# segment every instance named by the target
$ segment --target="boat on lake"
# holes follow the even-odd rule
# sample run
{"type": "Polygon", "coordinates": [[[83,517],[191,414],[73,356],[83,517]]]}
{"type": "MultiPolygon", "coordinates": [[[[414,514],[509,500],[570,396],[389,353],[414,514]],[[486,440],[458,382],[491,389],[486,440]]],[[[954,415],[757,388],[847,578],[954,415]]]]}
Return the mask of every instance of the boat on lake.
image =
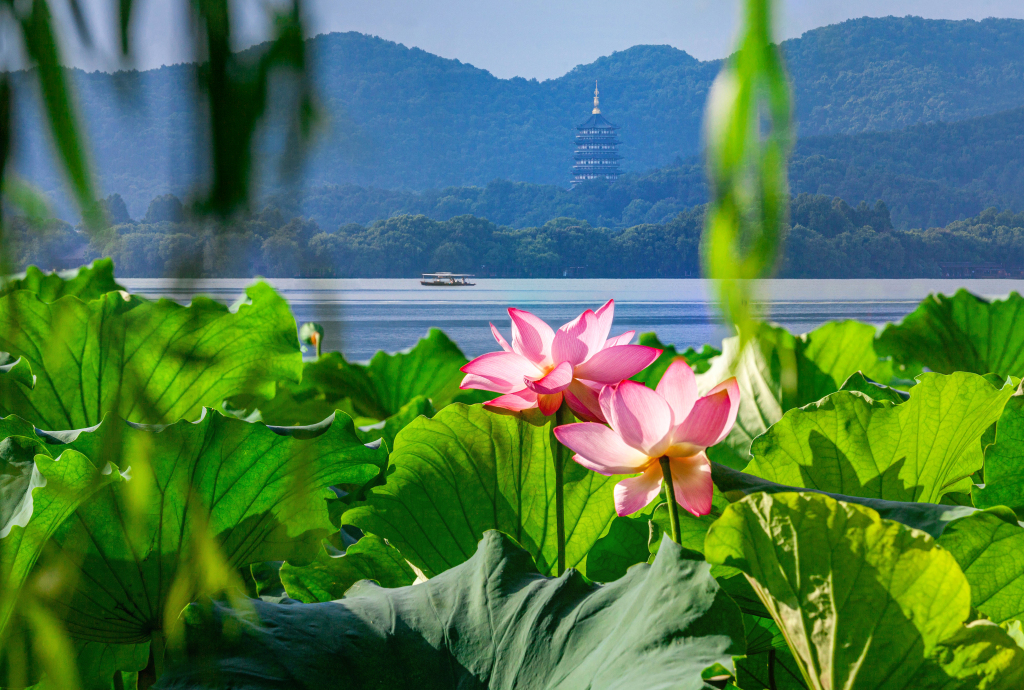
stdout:
{"type": "Polygon", "coordinates": [[[430,286],[444,286],[448,287],[461,286],[473,286],[476,284],[468,281],[469,278],[476,277],[472,274],[458,274],[447,272],[441,272],[437,273],[426,273],[422,274],[421,285],[430,286]]]}

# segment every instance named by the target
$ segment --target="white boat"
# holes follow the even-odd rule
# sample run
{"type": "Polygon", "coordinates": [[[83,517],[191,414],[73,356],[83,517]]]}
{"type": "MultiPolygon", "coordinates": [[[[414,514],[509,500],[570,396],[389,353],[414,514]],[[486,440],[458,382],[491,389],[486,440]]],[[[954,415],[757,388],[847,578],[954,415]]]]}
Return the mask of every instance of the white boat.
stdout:
{"type": "Polygon", "coordinates": [[[430,286],[444,286],[448,287],[463,286],[473,286],[476,284],[468,281],[469,278],[476,277],[472,274],[458,274],[447,272],[441,272],[437,273],[426,273],[422,274],[421,285],[430,286]]]}

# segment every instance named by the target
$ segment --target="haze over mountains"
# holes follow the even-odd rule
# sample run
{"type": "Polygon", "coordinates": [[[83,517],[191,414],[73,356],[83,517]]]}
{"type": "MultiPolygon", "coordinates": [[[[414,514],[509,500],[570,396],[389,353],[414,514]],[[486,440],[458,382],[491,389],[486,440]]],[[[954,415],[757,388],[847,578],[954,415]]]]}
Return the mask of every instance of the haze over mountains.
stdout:
{"type": "MultiPolygon", "coordinates": [[[[472,203],[484,190],[412,195],[407,192],[468,185],[483,186],[496,179],[530,183],[529,196],[555,209],[562,196],[581,209],[577,217],[614,226],[666,217],[705,198],[698,156],[704,101],[721,61],[702,62],[668,46],[638,46],[581,66],[562,77],[544,82],[496,78],[483,70],[378,38],[352,33],[317,36],[308,44],[328,120],[306,166],[304,184],[313,191],[294,205],[310,213],[308,198],[327,199],[317,220],[322,223],[367,222],[371,218],[346,216],[338,184],[406,191],[385,193],[347,190],[345,198],[377,196],[382,214],[420,210],[436,217],[487,210],[472,203]],[[575,125],[589,114],[589,100],[595,78],[600,83],[604,113],[620,126],[624,169],[636,172],[606,210],[594,213],[566,190],[575,125]],[[451,196],[448,211],[427,206],[451,196]]],[[[991,19],[980,22],[887,18],[855,20],[815,30],[783,44],[793,85],[799,137],[793,165],[793,190],[840,195],[849,202],[886,200],[899,227],[937,225],[975,214],[988,205],[1019,209],[1024,205],[1023,111],[1024,101],[1024,20],[991,19]]],[[[202,153],[185,135],[193,116],[194,65],[182,65],[129,75],[74,73],[103,191],[122,194],[133,217],[141,217],[152,197],[169,192],[184,195],[191,188],[202,153]],[[141,96],[131,104],[118,99],[116,80],[132,78],[141,96]]],[[[51,194],[61,188],[35,112],[21,112],[17,156],[22,174],[51,194]]],[[[497,223],[544,223],[547,206],[521,210],[531,218],[488,217],[497,223]]],[[[270,125],[264,146],[280,148],[279,127],[270,125]]],[[[266,173],[269,191],[274,191],[272,170],[266,173]]]]}

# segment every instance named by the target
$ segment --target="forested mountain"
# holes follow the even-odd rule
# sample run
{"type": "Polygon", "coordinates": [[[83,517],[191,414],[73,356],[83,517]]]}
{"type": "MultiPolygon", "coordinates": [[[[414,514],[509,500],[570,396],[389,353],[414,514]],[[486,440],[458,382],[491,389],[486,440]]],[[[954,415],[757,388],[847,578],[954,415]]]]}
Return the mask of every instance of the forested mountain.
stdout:
{"type": "MultiPolygon", "coordinates": [[[[496,179],[565,186],[571,161],[573,126],[587,116],[594,79],[600,81],[604,111],[621,129],[625,167],[639,172],[697,155],[705,96],[721,63],[699,61],[669,46],[639,46],[596,60],[554,80],[497,79],[484,70],[378,38],[350,33],[322,35],[309,40],[310,53],[327,118],[305,174],[307,186],[355,184],[392,189],[440,189],[453,185],[484,185],[496,179]]],[[[859,19],[815,30],[783,44],[794,86],[800,136],[901,129],[922,122],[957,121],[1024,105],[1024,20],[940,21],[909,18],[859,19]]],[[[202,155],[186,137],[186,124],[197,115],[189,95],[196,79],[194,65],[179,65],[138,73],[107,74],[73,71],[104,191],[121,193],[133,215],[141,215],[150,199],[165,192],[187,193],[202,155]],[[117,82],[129,83],[138,97],[126,103],[117,82]]],[[[17,151],[21,172],[48,192],[61,187],[39,133],[42,121],[36,111],[20,112],[17,151]]],[[[272,124],[265,140],[267,149],[281,145],[272,124]]],[[[269,170],[263,180],[273,186],[269,170]]]]}
{"type": "MultiPolygon", "coordinates": [[[[839,196],[851,204],[881,200],[890,208],[894,225],[902,229],[940,227],[993,206],[1024,211],[1024,108],[959,122],[922,124],[895,131],[810,137],[798,141],[789,172],[793,192],[839,196]]],[[[620,228],[645,223],[665,223],[683,211],[708,200],[702,163],[692,159],[642,174],[627,174],[612,184],[596,180],[571,190],[559,186],[496,181],[481,187],[453,187],[415,192],[358,187],[353,185],[327,185],[275,194],[270,201],[289,214],[310,217],[326,228],[355,222],[363,224],[397,215],[418,213],[439,221],[468,213],[514,227],[539,226],[554,218],[573,217],[597,226],[620,228]]]]}

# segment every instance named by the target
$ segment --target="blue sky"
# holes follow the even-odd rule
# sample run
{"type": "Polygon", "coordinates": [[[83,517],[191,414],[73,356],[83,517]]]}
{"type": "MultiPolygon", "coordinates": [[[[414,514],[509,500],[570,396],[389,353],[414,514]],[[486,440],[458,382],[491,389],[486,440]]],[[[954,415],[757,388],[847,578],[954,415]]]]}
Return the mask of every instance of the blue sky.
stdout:
{"type": "MultiPolygon", "coordinates": [[[[361,31],[481,67],[500,77],[550,78],[560,76],[575,66],[638,44],[670,44],[704,60],[722,57],[730,52],[736,28],[739,0],[306,0],[311,33],[361,31]]],[[[990,16],[1024,18],[1024,1],[1015,0],[782,0],[779,4],[778,35],[782,38],[795,37],[810,29],[856,17],[912,14],[931,18],[980,19],[990,16]]],[[[137,0],[137,67],[148,68],[190,60],[182,0],[137,0]]],[[[85,0],[92,24],[100,40],[92,51],[72,43],[65,61],[87,69],[109,69],[116,64],[105,9],[117,4],[108,0],[85,0]]],[[[267,30],[259,9],[265,0],[233,0],[245,27],[238,34],[238,48],[264,39],[267,30]]]]}

